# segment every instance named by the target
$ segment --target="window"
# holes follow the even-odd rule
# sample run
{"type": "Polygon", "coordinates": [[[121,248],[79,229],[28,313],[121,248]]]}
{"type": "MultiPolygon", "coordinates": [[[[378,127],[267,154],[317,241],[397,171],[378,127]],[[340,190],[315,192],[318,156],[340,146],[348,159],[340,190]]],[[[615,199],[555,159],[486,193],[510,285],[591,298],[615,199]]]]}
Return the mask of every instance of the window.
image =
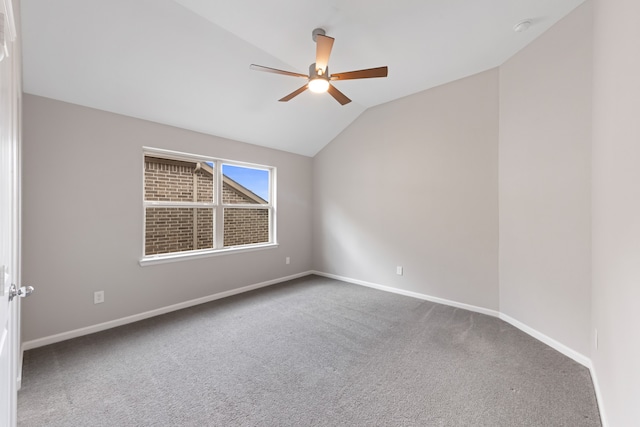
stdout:
{"type": "Polygon", "coordinates": [[[199,256],[275,246],[275,168],[156,149],[144,148],[144,238],[142,263],[183,258],[187,256],[199,256]]]}

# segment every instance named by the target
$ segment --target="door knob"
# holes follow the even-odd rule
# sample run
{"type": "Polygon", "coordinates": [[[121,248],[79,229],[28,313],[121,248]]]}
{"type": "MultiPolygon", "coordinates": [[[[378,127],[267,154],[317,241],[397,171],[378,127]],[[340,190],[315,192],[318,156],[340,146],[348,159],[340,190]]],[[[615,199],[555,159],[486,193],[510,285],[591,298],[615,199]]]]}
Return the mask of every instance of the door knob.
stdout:
{"type": "Polygon", "coordinates": [[[8,297],[10,302],[15,296],[22,297],[22,298],[27,297],[33,293],[34,289],[32,286],[29,286],[17,288],[15,284],[11,284],[8,297]]]}

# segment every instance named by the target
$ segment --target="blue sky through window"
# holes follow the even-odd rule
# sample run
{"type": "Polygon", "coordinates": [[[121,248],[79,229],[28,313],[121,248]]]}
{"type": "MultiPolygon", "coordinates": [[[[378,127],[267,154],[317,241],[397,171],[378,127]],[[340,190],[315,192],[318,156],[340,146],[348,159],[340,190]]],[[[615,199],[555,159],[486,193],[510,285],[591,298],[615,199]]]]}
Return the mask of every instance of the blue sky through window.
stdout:
{"type": "Polygon", "coordinates": [[[256,169],[238,166],[223,164],[222,173],[251,191],[265,200],[269,202],[269,171],[262,169],[256,169]]]}

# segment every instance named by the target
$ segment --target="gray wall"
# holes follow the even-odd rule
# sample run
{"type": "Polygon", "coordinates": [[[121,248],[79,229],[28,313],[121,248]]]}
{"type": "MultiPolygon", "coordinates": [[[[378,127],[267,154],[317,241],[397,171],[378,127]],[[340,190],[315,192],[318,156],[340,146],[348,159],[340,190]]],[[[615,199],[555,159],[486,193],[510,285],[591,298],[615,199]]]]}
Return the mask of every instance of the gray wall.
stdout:
{"type": "Polygon", "coordinates": [[[496,310],[498,306],[497,248],[498,238],[498,195],[497,190],[498,154],[498,70],[489,71],[420,93],[368,110],[314,158],[313,194],[314,198],[313,240],[314,268],[320,271],[496,310]],[[404,267],[404,276],[395,275],[398,264],[404,267]]]}
{"type": "Polygon", "coordinates": [[[311,158],[232,141],[30,95],[24,95],[23,196],[23,283],[33,284],[38,289],[23,306],[22,340],[27,341],[77,329],[229,290],[311,270],[311,158]],[[150,146],[275,166],[278,174],[278,229],[280,248],[141,267],[138,263],[142,249],[142,147],[150,146]],[[94,306],[92,293],[97,290],[105,290],[105,303],[94,306]],[[285,256],[291,256],[291,265],[285,265],[285,256]]]}
{"type": "Polygon", "coordinates": [[[598,348],[593,350],[592,358],[603,399],[603,407],[611,427],[638,425],[640,418],[640,312],[638,305],[640,301],[640,69],[640,28],[636,22],[640,12],[640,2],[621,0],[595,0],[594,5],[594,83],[593,146],[593,327],[598,330],[598,348]]]}
{"type": "Polygon", "coordinates": [[[590,200],[592,57],[592,8],[589,2],[579,7],[500,67],[499,227],[500,233],[499,281],[500,285],[500,311],[588,357],[590,352],[591,228],[590,200]]]}

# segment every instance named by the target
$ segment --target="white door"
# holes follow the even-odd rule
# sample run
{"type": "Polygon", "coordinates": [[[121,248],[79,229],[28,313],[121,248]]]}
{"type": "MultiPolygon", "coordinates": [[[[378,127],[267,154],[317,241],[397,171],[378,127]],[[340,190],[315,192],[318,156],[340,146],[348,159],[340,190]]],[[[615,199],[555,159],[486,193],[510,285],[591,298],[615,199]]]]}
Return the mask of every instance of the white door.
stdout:
{"type": "Polygon", "coordinates": [[[14,426],[16,422],[16,413],[19,347],[19,305],[21,298],[12,296],[12,290],[15,295],[26,292],[12,287],[13,284],[19,284],[19,254],[20,234],[19,229],[20,139],[20,110],[21,70],[19,46],[13,13],[12,0],[0,0],[0,26],[0,107],[0,426],[14,426]]]}

